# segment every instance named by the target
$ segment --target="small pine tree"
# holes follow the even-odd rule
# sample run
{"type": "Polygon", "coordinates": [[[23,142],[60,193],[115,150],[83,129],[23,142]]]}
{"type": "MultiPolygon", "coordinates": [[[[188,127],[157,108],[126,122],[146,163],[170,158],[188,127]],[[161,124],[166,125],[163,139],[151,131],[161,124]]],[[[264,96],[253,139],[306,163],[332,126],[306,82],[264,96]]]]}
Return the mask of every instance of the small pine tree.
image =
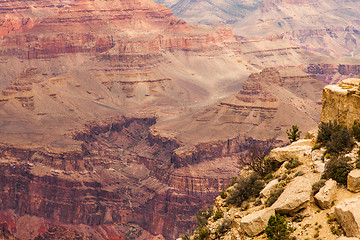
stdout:
{"type": "Polygon", "coordinates": [[[289,239],[290,233],[291,232],[286,220],[285,217],[278,214],[274,215],[276,216],[271,216],[268,222],[268,224],[266,228],[265,227],[265,231],[269,240],[285,240],[289,239]]]}
{"type": "Polygon", "coordinates": [[[286,132],[288,136],[288,138],[291,144],[292,143],[296,141],[299,140],[301,132],[300,130],[299,132],[299,127],[296,125],[292,125],[292,128],[287,130],[286,132]]]}

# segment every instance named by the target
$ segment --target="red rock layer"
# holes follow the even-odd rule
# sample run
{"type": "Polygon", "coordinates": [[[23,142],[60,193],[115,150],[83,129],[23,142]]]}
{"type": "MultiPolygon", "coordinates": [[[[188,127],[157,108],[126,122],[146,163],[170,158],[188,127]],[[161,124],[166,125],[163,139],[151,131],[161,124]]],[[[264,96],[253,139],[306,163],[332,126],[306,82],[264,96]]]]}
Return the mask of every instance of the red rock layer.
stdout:
{"type": "Polygon", "coordinates": [[[209,27],[195,28],[173,16],[171,11],[163,6],[150,1],[145,2],[141,0],[131,1],[125,0],[113,1],[95,0],[97,1],[79,0],[61,9],[57,15],[43,19],[39,24],[23,34],[7,35],[0,51],[0,55],[10,55],[28,59],[48,57],[58,54],[88,52],[93,54],[105,52],[113,48],[111,55],[133,54],[137,53],[154,54],[159,53],[163,50],[190,50],[205,49],[215,44],[234,39],[232,31],[226,28],[213,28],[209,27]]]}
{"type": "Polygon", "coordinates": [[[57,0],[53,1],[44,0],[40,1],[34,0],[29,0],[25,1],[15,0],[10,1],[8,0],[4,0],[0,2],[0,39],[9,34],[17,33],[25,31],[33,28],[36,24],[40,22],[42,18],[56,14],[60,9],[66,5],[66,1],[57,0]]]}

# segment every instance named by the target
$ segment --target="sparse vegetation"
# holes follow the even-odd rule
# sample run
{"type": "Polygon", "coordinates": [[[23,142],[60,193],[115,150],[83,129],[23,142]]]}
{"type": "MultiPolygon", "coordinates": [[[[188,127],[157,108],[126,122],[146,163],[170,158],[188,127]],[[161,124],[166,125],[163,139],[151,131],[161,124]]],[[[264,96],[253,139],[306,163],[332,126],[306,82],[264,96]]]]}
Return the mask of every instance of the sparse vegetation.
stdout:
{"type": "Polygon", "coordinates": [[[252,146],[251,146],[249,151],[245,154],[241,154],[239,158],[239,163],[244,163],[252,170],[259,175],[264,178],[266,176],[270,174],[277,169],[278,169],[279,165],[277,162],[272,159],[268,157],[266,157],[272,148],[272,146],[263,147],[263,148],[258,145],[254,145],[252,146]]]}
{"type": "Polygon", "coordinates": [[[215,213],[213,217],[213,220],[216,221],[219,219],[223,218],[223,212],[222,211],[218,209],[215,213]]]}
{"type": "Polygon", "coordinates": [[[262,203],[261,199],[257,199],[254,203],[254,206],[260,206],[262,203]]]}
{"type": "Polygon", "coordinates": [[[297,214],[292,218],[292,222],[302,222],[302,221],[306,216],[307,215],[303,215],[299,213],[297,214]]]}
{"type": "Polygon", "coordinates": [[[336,121],[327,123],[321,122],[319,126],[318,134],[316,142],[320,144],[321,146],[325,146],[327,150],[327,153],[338,155],[342,152],[349,152],[352,148],[354,144],[354,140],[350,131],[344,126],[339,125],[336,121]]]}
{"type": "Polygon", "coordinates": [[[276,216],[271,216],[268,222],[268,226],[265,228],[265,232],[269,240],[285,240],[290,239],[291,228],[289,227],[285,218],[285,217],[278,214],[274,215],[276,216]]]}
{"type": "Polygon", "coordinates": [[[226,199],[227,195],[228,195],[225,190],[222,190],[220,194],[220,196],[222,199],[226,199]]]}
{"type": "Polygon", "coordinates": [[[304,172],[300,170],[301,171],[297,171],[294,175],[294,177],[301,176],[303,176],[305,173],[304,172]]]}
{"type": "Polygon", "coordinates": [[[265,204],[268,207],[270,207],[279,197],[283,192],[284,191],[284,187],[280,185],[278,185],[275,189],[271,191],[270,195],[265,204]]]}
{"type": "Polygon", "coordinates": [[[329,161],[326,163],[325,168],[324,174],[323,176],[327,179],[331,178],[332,179],[338,182],[338,183],[346,186],[347,182],[347,176],[348,174],[353,168],[352,164],[349,161],[352,159],[348,157],[339,156],[341,157],[331,157],[329,161]]]}
{"type": "Polygon", "coordinates": [[[216,234],[216,238],[219,238],[223,235],[231,228],[232,220],[224,218],[221,223],[220,223],[216,229],[215,234],[216,234]]]}
{"type": "Polygon", "coordinates": [[[205,227],[204,227],[202,228],[201,228],[198,235],[196,236],[195,234],[195,239],[198,240],[204,240],[208,238],[210,234],[210,232],[209,228],[205,227]]]}
{"type": "Polygon", "coordinates": [[[296,158],[292,158],[289,160],[288,161],[285,165],[285,168],[288,169],[293,169],[303,164],[302,163],[302,162],[299,161],[298,157],[294,157],[296,158]]]}
{"type": "Polygon", "coordinates": [[[257,197],[264,186],[264,181],[260,179],[260,178],[257,174],[253,174],[251,175],[243,178],[239,178],[233,189],[229,192],[228,196],[225,201],[228,204],[240,207],[244,201],[249,199],[251,197],[257,197]]]}
{"type": "Polygon", "coordinates": [[[292,143],[296,141],[299,140],[301,132],[300,130],[299,132],[299,127],[296,125],[292,125],[291,129],[288,129],[286,132],[288,136],[288,138],[291,144],[292,143]]]}
{"type": "Polygon", "coordinates": [[[315,182],[312,186],[312,194],[313,196],[317,194],[321,188],[325,185],[326,181],[325,179],[320,179],[319,181],[315,182]]]}
{"type": "Polygon", "coordinates": [[[213,209],[211,207],[207,207],[198,211],[195,216],[197,221],[197,228],[200,229],[206,226],[208,218],[213,215],[213,209]]]}
{"type": "Polygon", "coordinates": [[[354,138],[358,141],[360,141],[360,124],[359,122],[355,120],[352,127],[352,133],[354,138]]]}

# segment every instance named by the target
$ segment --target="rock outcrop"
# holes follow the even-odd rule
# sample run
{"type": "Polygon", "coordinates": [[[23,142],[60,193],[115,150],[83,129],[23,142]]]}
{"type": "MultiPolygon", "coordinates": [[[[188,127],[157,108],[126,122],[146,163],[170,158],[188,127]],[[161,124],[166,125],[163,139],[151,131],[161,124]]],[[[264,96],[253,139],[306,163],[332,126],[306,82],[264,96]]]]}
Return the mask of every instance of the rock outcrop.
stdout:
{"type": "Polygon", "coordinates": [[[269,218],[273,215],[275,215],[275,213],[274,209],[266,208],[264,209],[259,211],[248,215],[242,218],[240,222],[240,226],[243,231],[248,235],[251,236],[255,236],[264,231],[268,223],[269,218]]]}
{"type": "Polygon", "coordinates": [[[356,197],[354,198],[346,199],[335,206],[335,213],[336,219],[344,230],[346,234],[347,237],[360,237],[360,228],[359,230],[360,222],[360,214],[358,210],[360,206],[360,197],[356,197]]]}
{"type": "Polygon", "coordinates": [[[265,198],[268,198],[270,196],[271,192],[271,191],[275,189],[279,182],[278,179],[276,179],[271,181],[270,181],[260,193],[260,197],[261,196],[265,198]]]}
{"type": "Polygon", "coordinates": [[[323,97],[321,117],[321,122],[337,121],[338,123],[348,127],[352,126],[355,120],[360,120],[359,116],[360,112],[358,107],[360,103],[359,93],[359,89],[360,79],[352,78],[344,80],[338,85],[329,85],[324,88],[323,93],[323,97]]]}
{"type": "Polygon", "coordinates": [[[271,151],[269,155],[269,156],[273,158],[277,161],[281,163],[289,160],[293,158],[306,155],[310,155],[312,148],[313,143],[311,139],[303,139],[305,140],[300,140],[293,143],[287,146],[280,148],[276,148],[272,150],[271,151]]]}
{"type": "Polygon", "coordinates": [[[279,197],[275,203],[271,207],[277,212],[281,214],[286,214],[293,215],[302,209],[306,207],[310,200],[311,196],[311,187],[315,180],[312,175],[307,177],[301,176],[303,177],[296,177],[292,182],[288,184],[284,191],[279,197]]]}
{"type": "Polygon", "coordinates": [[[360,190],[360,171],[359,169],[355,169],[350,172],[347,177],[347,189],[350,191],[355,192],[359,192],[360,190]]]}
{"type": "Polygon", "coordinates": [[[314,197],[316,204],[322,209],[327,209],[331,207],[333,202],[335,198],[337,187],[337,182],[331,179],[330,178],[314,197]]]}

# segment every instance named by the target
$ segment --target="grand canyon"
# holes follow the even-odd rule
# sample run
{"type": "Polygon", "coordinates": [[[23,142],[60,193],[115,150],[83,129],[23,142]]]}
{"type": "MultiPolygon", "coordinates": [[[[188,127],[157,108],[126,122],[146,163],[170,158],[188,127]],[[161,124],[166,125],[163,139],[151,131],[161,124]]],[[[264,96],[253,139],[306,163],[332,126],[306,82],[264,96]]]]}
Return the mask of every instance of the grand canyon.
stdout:
{"type": "Polygon", "coordinates": [[[284,0],[242,1],[201,1],[103,0],[39,0],[33,1],[5,0],[0,3],[0,237],[7,239],[89,239],[174,239],[194,227],[196,211],[213,202],[215,198],[242,169],[237,157],[255,143],[280,146],[288,142],[286,131],[294,124],[298,125],[303,133],[316,127],[320,120],[322,90],[324,85],[360,75],[359,46],[360,36],[359,1],[295,1],[284,0]]]}

